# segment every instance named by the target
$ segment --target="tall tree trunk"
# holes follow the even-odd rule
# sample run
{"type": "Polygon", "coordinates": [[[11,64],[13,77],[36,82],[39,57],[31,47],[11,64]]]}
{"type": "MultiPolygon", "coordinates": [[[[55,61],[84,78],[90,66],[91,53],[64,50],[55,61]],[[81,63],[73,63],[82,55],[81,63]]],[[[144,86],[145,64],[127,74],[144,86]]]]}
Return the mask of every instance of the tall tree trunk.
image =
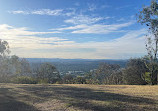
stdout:
{"type": "Polygon", "coordinates": [[[152,81],[152,85],[156,85],[158,83],[157,78],[157,71],[154,72],[152,78],[153,76],[152,81]]]}

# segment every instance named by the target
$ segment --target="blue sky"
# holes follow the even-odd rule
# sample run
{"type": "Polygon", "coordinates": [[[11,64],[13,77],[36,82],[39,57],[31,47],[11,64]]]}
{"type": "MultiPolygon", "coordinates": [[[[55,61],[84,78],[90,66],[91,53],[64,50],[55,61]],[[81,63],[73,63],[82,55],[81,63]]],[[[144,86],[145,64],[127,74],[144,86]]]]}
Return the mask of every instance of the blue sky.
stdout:
{"type": "Polygon", "coordinates": [[[146,32],[146,27],[141,25],[137,23],[136,19],[136,15],[143,5],[149,5],[151,1],[147,0],[116,0],[96,0],[0,0],[0,39],[8,40],[12,53],[17,55],[21,57],[34,58],[67,58],[72,59],[76,58],[89,59],[127,59],[133,57],[140,57],[146,54],[145,45],[146,40],[144,36],[146,32]]]}

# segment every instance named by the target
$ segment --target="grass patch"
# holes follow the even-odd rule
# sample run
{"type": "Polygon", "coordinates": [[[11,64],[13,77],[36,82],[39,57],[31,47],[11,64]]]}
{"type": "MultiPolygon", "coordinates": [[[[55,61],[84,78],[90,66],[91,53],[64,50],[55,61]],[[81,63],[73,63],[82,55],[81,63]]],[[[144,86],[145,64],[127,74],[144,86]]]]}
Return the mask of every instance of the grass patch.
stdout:
{"type": "Polygon", "coordinates": [[[157,111],[158,109],[158,86],[144,86],[122,85],[91,85],[69,84],[45,84],[41,85],[37,84],[36,85],[14,84],[0,84],[0,99],[5,101],[0,101],[0,110],[5,111],[15,111],[13,110],[20,111],[54,111],[58,110],[71,111],[95,111],[93,110],[102,111],[136,111],[157,111]],[[22,105],[22,107],[19,107],[18,103],[22,105]]]}

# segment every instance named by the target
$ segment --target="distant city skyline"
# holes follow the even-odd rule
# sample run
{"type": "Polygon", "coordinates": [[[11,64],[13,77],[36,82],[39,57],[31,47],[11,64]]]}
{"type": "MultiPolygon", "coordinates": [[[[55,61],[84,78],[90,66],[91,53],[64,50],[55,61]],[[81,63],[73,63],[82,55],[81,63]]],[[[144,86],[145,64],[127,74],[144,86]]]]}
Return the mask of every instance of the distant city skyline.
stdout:
{"type": "Polygon", "coordinates": [[[141,57],[147,54],[145,47],[145,43],[146,39],[144,35],[147,33],[146,27],[137,23],[136,16],[140,9],[142,9],[143,5],[149,5],[151,0],[118,0],[116,3],[116,0],[34,0],[30,1],[26,0],[0,0],[0,39],[7,40],[10,46],[11,55],[16,55],[20,57],[29,58],[55,58],[74,59],[78,58],[83,59],[127,59],[137,57],[141,57]]]}

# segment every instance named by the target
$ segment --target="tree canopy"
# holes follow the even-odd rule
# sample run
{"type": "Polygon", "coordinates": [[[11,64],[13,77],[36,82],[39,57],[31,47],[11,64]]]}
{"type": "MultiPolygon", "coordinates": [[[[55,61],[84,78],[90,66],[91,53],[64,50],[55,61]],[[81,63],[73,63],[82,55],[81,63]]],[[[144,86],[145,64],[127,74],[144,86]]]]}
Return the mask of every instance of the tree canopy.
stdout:
{"type": "Polygon", "coordinates": [[[9,48],[8,42],[0,39],[0,57],[6,56],[5,55],[10,53],[9,48]]]}

